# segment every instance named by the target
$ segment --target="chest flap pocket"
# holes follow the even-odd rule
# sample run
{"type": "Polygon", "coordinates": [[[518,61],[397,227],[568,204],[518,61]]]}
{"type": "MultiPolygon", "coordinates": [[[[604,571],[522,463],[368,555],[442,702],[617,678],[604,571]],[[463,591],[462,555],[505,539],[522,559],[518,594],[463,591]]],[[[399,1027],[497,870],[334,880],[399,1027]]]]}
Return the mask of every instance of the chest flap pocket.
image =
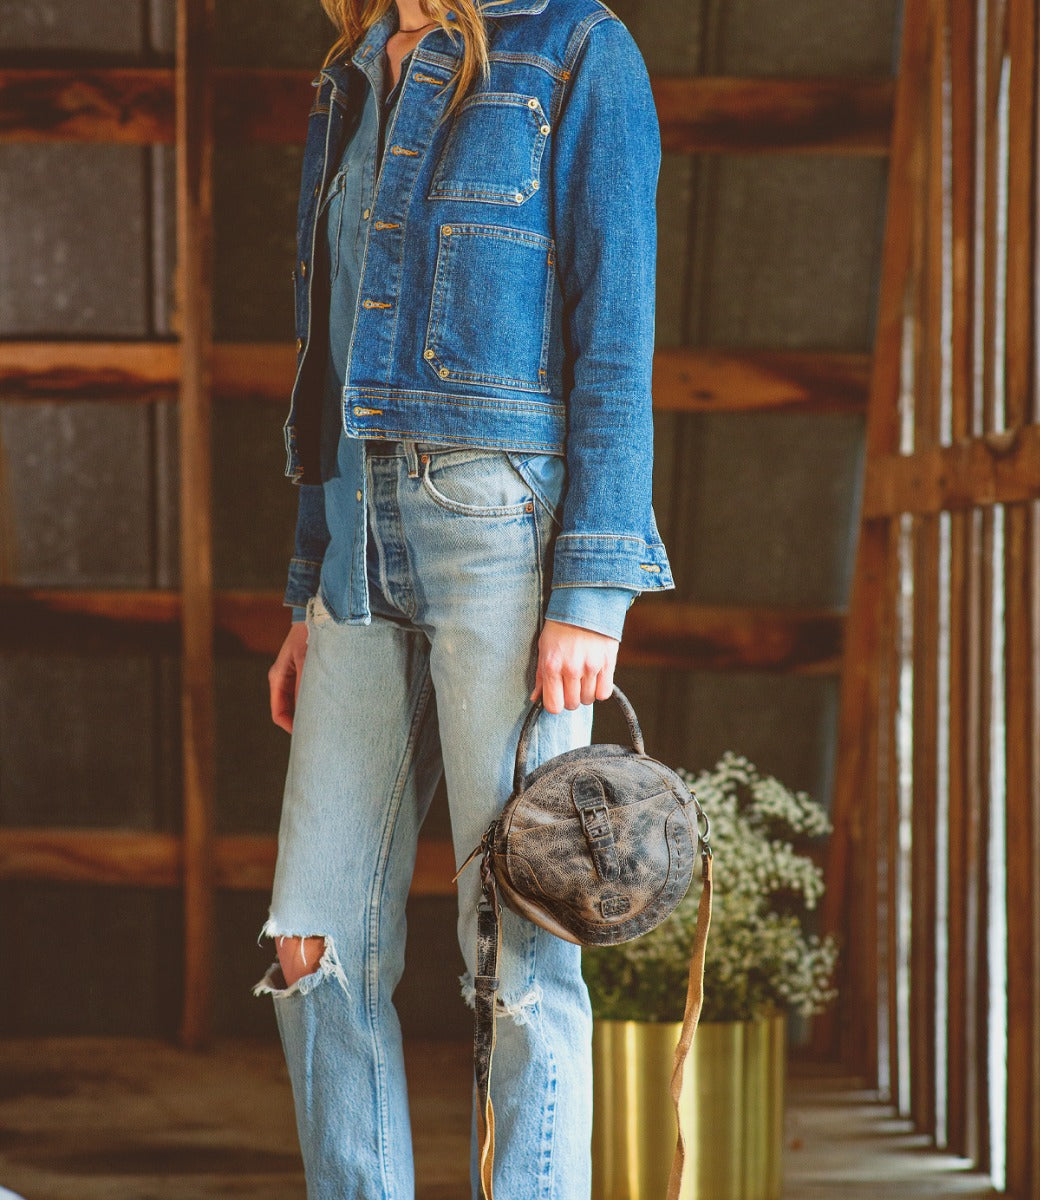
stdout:
{"type": "Polygon", "coordinates": [[[537,97],[519,93],[485,92],[472,97],[463,104],[454,119],[433,176],[428,198],[469,200],[515,205],[523,203],[539,188],[541,158],[551,128],[537,97]]]}

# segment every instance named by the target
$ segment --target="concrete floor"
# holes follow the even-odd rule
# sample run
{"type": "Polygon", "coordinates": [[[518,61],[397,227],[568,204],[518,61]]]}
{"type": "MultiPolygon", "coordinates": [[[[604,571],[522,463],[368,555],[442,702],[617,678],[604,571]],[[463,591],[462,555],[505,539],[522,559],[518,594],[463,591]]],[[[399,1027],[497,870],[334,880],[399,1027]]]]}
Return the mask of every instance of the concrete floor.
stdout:
{"type": "MultiPolygon", "coordinates": [[[[290,1095],[279,1046],[265,1042],[221,1042],[210,1054],[188,1054],[160,1041],[116,1039],[41,1039],[0,1041],[0,1198],[5,1187],[29,1200],[211,1200],[218,1197],[247,1197],[251,1200],[305,1200],[290,1095]]],[[[957,1160],[934,1154],[872,1094],[857,1090],[847,1079],[796,1077],[791,1080],[787,1120],[785,1200],[845,1200],[978,1198],[992,1193],[957,1160]]],[[[467,1195],[469,1047],[450,1043],[427,1043],[409,1047],[408,1065],[416,1140],[417,1200],[462,1200],[467,1195]]]]}

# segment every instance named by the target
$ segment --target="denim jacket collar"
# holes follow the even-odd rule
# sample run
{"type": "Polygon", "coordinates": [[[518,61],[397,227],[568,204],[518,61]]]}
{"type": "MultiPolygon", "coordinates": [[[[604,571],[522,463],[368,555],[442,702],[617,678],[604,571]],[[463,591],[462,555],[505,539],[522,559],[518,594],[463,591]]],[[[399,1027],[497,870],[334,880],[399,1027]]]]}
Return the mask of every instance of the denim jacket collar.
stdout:
{"type": "MultiPolygon", "coordinates": [[[[383,50],[386,43],[398,25],[393,10],[389,10],[368,29],[350,57],[352,63],[362,70],[369,59],[383,50]]],[[[550,0],[483,0],[481,10],[485,18],[496,18],[541,13],[550,0]]],[[[461,48],[440,31],[434,31],[437,38],[437,50],[457,57],[461,55],[461,48]]]]}

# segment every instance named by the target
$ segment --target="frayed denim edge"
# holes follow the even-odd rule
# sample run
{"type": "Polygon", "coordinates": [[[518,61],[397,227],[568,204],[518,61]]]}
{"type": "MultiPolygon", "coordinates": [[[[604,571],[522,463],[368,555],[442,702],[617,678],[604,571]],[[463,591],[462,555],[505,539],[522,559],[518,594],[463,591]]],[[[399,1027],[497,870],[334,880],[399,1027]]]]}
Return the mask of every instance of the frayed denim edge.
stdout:
{"type": "MultiPolygon", "coordinates": [[[[525,992],[516,998],[498,997],[496,1006],[497,1016],[509,1016],[518,1025],[526,1024],[531,1014],[542,1001],[543,995],[540,985],[535,983],[525,992]]],[[[475,1008],[475,987],[472,980],[472,975],[468,971],[459,976],[462,997],[470,1008],[475,1008]]]]}
{"type": "Polygon", "coordinates": [[[303,952],[303,942],[306,937],[324,937],[324,950],[314,971],[302,976],[289,987],[277,987],[277,978],[283,978],[279,961],[275,960],[262,978],[252,989],[253,996],[268,994],[280,998],[285,998],[296,994],[305,995],[329,977],[335,978],[346,996],[350,994],[344,970],[339,960],[332,937],[326,934],[302,934],[283,932],[273,919],[269,919],[260,931],[258,942],[263,938],[299,937],[301,942],[301,956],[303,952]]]}

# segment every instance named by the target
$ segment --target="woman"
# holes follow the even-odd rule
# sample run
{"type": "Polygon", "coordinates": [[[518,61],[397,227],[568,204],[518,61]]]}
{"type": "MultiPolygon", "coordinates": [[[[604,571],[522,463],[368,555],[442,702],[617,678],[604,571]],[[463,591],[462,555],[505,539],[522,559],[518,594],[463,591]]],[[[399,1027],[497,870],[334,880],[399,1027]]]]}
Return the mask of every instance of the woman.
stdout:
{"type": "MultiPolygon", "coordinates": [[[[270,918],[262,931],[276,941],[277,959],[255,991],[271,994],[288,1063],[310,1199],[398,1200],[415,1194],[400,1032],[391,997],[403,969],[405,907],[420,826],[442,769],[446,777],[456,862],[460,864],[507,799],[518,733],[532,698],[544,702],[531,764],[589,741],[592,700],[609,696],[625,611],[639,591],[673,586],[651,509],[651,375],[659,131],[644,63],[626,27],[598,0],[322,0],[342,33],[316,83],[301,185],[295,277],[298,368],[286,430],[287,473],[300,488],[296,544],[285,597],[295,619],[270,674],[272,719],[292,734],[270,918]]],[[[589,1195],[590,1015],[578,948],[505,911],[494,1084],[497,1200],[581,1200],[589,1195]]],[[[472,1003],[477,877],[460,877],[458,939],[467,966],[462,992],[472,1003]]]]}

